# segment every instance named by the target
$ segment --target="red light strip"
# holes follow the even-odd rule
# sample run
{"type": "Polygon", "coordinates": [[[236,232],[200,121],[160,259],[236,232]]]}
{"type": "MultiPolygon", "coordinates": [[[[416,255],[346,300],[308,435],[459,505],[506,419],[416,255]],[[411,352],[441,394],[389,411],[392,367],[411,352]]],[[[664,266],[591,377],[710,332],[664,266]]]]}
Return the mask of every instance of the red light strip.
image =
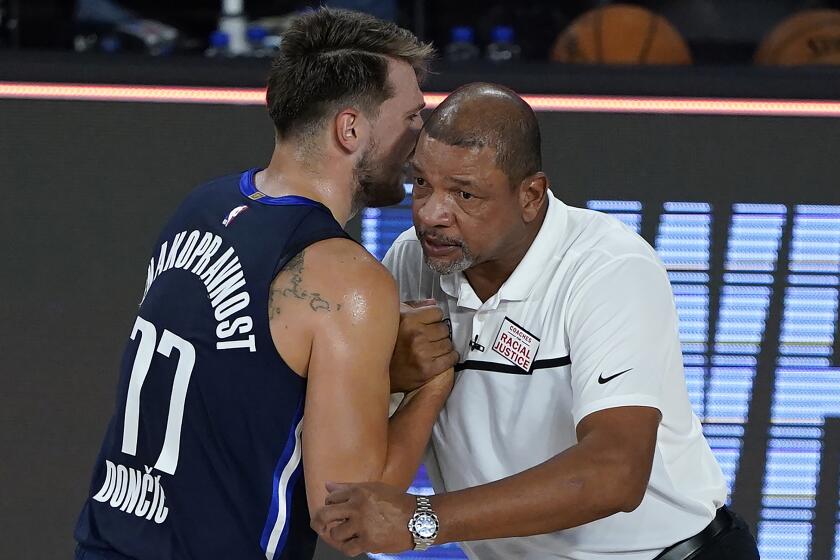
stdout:
{"type": "MultiPolygon", "coordinates": [[[[524,95],[523,98],[537,111],[613,113],[682,114],[759,116],[836,117],[840,117],[840,102],[826,101],[751,99],[691,98],[595,96],[543,95],[524,95]]],[[[426,94],[426,100],[429,106],[435,106],[443,100],[446,94],[426,94]]]]}
{"type": "Polygon", "coordinates": [[[190,87],[70,84],[0,82],[0,98],[59,100],[126,102],[231,104],[246,105],[265,105],[265,91],[260,89],[190,87]]]}
{"type": "MultiPolygon", "coordinates": [[[[544,95],[524,95],[525,99],[538,111],[617,113],[647,113],[817,117],[840,117],[840,101],[695,98],[544,95]]],[[[133,102],[241,105],[263,105],[265,101],[265,90],[253,88],[228,88],[70,84],[0,82],[0,99],[26,99],[133,102]]],[[[445,93],[426,93],[428,107],[435,107],[446,97],[445,93]]]]}

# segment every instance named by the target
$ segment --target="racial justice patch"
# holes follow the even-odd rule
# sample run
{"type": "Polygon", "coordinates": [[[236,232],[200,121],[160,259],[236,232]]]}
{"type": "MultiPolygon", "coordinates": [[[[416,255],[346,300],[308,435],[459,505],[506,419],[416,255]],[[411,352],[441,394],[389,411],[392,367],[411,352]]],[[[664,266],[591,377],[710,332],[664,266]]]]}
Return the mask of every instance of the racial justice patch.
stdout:
{"type": "Polygon", "coordinates": [[[528,372],[533,364],[541,340],[506,316],[492,346],[494,351],[513,364],[528,372]]]}

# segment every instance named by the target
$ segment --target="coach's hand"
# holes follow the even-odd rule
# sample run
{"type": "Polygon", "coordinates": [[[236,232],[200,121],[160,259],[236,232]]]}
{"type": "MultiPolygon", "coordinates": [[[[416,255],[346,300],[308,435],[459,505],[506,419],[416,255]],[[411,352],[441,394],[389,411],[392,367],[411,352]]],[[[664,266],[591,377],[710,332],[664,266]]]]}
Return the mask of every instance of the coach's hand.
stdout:
{"type": "Polygon", "coordinates": [[[459,357],[452,344],[449,327],[444,321],[444,314],[433,299],[401,304],[401,315],[398,335],[390,366],[391,392],[395,393],[412,391],[455,365],[459,357]]]}
{"type": "Polygon", "coordinates": [[[395,553],[413,549],[414,543],[408,528],[408,523],[414,512],[416,505],[416,499],[394,487],[381,483],[368,483],[346,484],[327,483],[327,489],[330,493],[326,499],[326,505],[312,516],[311,526],[326,543],[349,556],[355,556],[366,552],[395,553]]]}

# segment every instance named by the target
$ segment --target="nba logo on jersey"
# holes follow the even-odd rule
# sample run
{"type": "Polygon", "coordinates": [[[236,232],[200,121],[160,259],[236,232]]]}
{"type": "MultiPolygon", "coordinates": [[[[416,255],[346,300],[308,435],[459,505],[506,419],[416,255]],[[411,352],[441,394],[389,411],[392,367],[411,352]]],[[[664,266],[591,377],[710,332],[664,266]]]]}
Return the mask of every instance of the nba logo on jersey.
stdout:
{"type": "Polygon", "coordinates": [[[249,208],[247,205],[242,205],[233,209],[223,221],[222,223],[224,227],[228,227],[237,216],[249,208]]]}
{"type": "Polygon", "coordinates": [[[515,365],[529,373],[541,340],[505,316],[501,327],[492,347],[494,351],[515,365]]]}

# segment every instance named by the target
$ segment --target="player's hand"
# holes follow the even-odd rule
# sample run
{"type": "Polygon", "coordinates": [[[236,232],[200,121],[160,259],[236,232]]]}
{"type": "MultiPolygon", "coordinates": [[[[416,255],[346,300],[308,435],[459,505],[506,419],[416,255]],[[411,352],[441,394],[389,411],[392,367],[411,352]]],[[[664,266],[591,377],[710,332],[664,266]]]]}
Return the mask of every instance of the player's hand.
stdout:
{"type": "Polygon", "coordinates": [[[459,358],[458,354],[454,349],[450,336],[449,325],[445,322],[443,313],[433,299],[401,304],[401,315],[398,335],[390,366],[391,393],[409,392],[425,384],[437,376],[446,372],[456,364],[459,358]]]}
{"type": "Polygon", "coordinates": [[[415,544],[407,527],[416,507],[416,499],[396,488],[382,483],[337,484],[327,483],[327,489],[330,493],[326,499],[326,505],[312,516],[311,526],[326,543],[349,556],[354,556],[367,552],[396,553],[412,549],[415,544]]]}

